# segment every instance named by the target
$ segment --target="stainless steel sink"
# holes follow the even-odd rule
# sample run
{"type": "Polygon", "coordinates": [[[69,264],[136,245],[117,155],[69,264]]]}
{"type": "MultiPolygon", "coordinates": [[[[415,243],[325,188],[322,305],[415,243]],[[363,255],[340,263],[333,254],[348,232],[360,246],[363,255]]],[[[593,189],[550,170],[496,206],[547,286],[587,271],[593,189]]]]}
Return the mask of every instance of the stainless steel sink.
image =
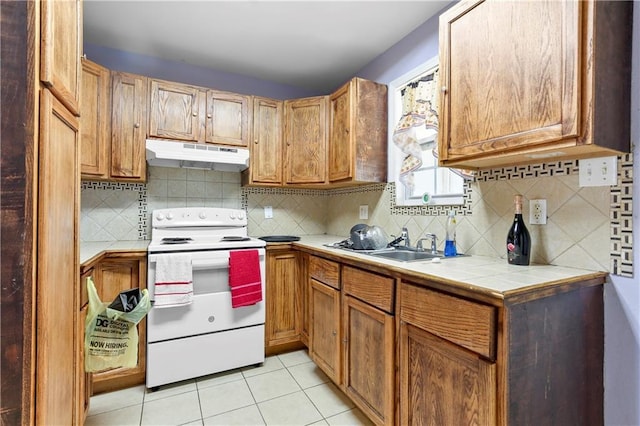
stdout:
{"type": "Polygon", "coordinates": [[[392,251],[386,251],[374,253],[370,253],[369,255],[378,257],[382,257],[390,259],[404,262],[408,262],[426,260],[430,260],[437,257],[440,258],[444,258],[444,252],[439,252],[435,254],[430,252],[397,249],[392,251]]]}

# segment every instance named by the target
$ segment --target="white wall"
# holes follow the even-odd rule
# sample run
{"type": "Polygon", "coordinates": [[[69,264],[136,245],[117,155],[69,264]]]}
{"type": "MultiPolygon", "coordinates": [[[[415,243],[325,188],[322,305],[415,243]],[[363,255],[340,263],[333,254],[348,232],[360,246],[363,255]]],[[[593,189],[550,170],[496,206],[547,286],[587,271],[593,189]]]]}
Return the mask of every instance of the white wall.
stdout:
{"type": "Polygon", "coordinates": [[[634,244],[634,279],[628,279],[617,276],[610,276],[611,283],[605,287],[605,421],[607,425],[640,425],[640,278],[640,221],[639,217],[640,207],[640,193],[637,180],[640,175],[640,2],[635,1],[634,6],[634,22],[632,76],[632,126],[631,130],[632,134],[634,165],[633,212],[634,244]]]}

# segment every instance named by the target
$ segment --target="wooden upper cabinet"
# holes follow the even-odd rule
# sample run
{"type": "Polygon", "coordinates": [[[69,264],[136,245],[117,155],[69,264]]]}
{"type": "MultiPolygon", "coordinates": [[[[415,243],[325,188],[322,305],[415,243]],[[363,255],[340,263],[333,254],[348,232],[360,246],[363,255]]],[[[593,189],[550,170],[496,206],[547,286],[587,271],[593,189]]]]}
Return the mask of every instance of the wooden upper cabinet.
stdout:
{"type": "Polygon", "coordinates": [[[222,91],[208,90],[206,96],[206,114],[205,141],[211,143],[246,147],[248,145],[250,126],[250,113],[251,109],[250,96],[248,96],[222,91]]]}
{"type": "Polygon", "coordinates": [[[200,142],[247,147],[249,139],[251,116],[251,97],[233,93],[213,90],[179,83],[151,79],[150,88],[149,137],[182,141],[200,142]]]}
{"type": "Polygon", "coordinates": [[[41,39],[40,62],[40,80],[65,106],[71,112],[76,116],[80,115],[80,101],[81,69],[80,60],[82,44],[82,6],[80,0],[61,1],[49,0],[42,0],[41,5],[41,39]]]}
{"type": "Polygon", "coordinates": [[[257,97],[253,100],[253,140],[250,145],[251,159],[250,167],[246,172],[249,177],[249,184],[282,185],[283,167],[282,126],[283,114],[283,101],[257,97]]]}
{"type": "Polygon", "coordinates": [[[326,179],[327,148],[326,137],[326,115],[327,96],[315,97],[284,101],[285,113],[285,130],[284,134],[286,163],[285,168],[286,184],[310,184],[325,183],[326,179]]]}
{"type": "Polygon", "coordinates": [[[200,125],[199,99],[200,89],[192,86],[158,80],[151,80],[150,85],[149,136],[153,137],[191,141],[198,141],[200,125]]]}
{"type": "Polygon", "coordinates": [[[143,182],[146,178],[146,157],[145,150],[147,122],[147,79],[143,76],[119,72],[113,72],[112,79],[112,106],[111,175],[114,179],[118,179],[135,182],[143,182]]]}
{"type": "Polygon", "coordinates": [[[329,160],[328,164],[329,182],[334,183],[344,181],[351,183],[363,182],[386,182],[387,156],[387,86],[359,78],[353,78],[329,97],[329,160]]]}
{"type": "Polygon", "coordinates": [[[439,156],[441,164],[476,168],[541,161],[547,158],[571,158],[612,154],[629,151],[631,2],[570,1],[503,2],[470,0],[459,2],[440,16],[440,109],[439,156]]]}
{"type": "Polygon", "coordinates": [[[109,177],[110,130],[111,124],[110,103],[111,83],[109,70],[84,58],[82,64],[81,118],[80,122],[81,146],[81,177],[89,179],[105,179],[109,177]]]}

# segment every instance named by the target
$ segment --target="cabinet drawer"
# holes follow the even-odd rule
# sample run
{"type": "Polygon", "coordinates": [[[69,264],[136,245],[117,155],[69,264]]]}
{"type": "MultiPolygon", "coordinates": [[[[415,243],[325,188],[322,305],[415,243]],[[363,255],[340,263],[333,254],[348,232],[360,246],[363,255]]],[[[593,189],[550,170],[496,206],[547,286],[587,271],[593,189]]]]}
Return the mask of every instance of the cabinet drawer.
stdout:
{"type": "Polygon", "coordinates": [[[346,293],[389,313],[393,313],[394,297],[394,279],[389,277],[372,273],[348,266],[344,266],[342,276],[343,287],[346,293]]]}
{"type": "Polygon", "coordinates": [[[320,257],[312,256],[309,259],[309,276],[325,284],[337,289],[340,289],[340,264],[320,257]]]}
{"type": "Polygon", "coordinates": [[[492,360],[495,360],[496,343],[495,339],[496,308],[469,301],[413,285],[402,283],[400,294],[400,316],[401,320],[421,328],[435,335],[475,352],[492,360]]]}

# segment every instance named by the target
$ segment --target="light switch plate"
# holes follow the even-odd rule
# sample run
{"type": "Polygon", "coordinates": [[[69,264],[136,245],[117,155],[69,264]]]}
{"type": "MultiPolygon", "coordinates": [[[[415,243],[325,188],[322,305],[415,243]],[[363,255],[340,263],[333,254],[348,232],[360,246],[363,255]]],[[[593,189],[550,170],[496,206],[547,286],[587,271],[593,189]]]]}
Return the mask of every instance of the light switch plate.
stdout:
{"type": "Polygon", "coordinates": [[[264,215],[265,219],[268,219],[273,218],[273,213],[272,206],[265,206],[264,209],[264,215]]]}
{"type": "Polygon", "coordinates": [[[368,219],[368,205],[360,205],[359,210],[359,219],[368,219]]]}
{"type": "Polygon", "coordinates": [[[579,187],[605,186],[617,185],[617,156],[611,156],[609,157],[604,157],[585,159],[579,160],[579,187]]]}

